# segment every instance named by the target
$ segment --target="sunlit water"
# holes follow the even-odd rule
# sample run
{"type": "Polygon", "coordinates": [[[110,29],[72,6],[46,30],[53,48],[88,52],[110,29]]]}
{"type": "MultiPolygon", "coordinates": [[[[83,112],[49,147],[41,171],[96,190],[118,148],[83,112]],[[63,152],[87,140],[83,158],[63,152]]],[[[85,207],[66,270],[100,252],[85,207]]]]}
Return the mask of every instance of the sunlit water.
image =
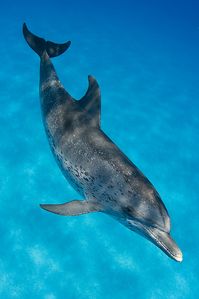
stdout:
{"type": "Polygon", "coordinates": [[[36,1],[8,1],[1,6],[0,31],[1,36],[0,59],[0,109],[0,181],[0,298],[84,299],[135,298],[153,299],[160,298],[197,298],[199,290],[199,228],[199,116],[199,58],[199,8],[194,1],[168,1],[160,6],[159,1],[126,1],[95,2],[51,1],[42,2],[36,1]],[[183,251],[184,259],[181,264],[174,262],[152,244],[119,224],[107,216],[95,213],[76,217],[61,217],[45,212],[39,208],[39,203],[58,203],[81,198],[64,179],[50,151],[41,120],[38,91],[39,69],[39,59],[26,44],[22,37],[21,26],[25,20],[32,31],[53,41],[62,42],[69,39],[73,42],[71,48],[63,55],[53,60],[60,79],[72,96],[79,100],[87,89],[87,74],[95,75],[100,85],[102,96],[102,128],[154,184],[161,195],[170,214],[172,223],[172,235],[183,251]]]}

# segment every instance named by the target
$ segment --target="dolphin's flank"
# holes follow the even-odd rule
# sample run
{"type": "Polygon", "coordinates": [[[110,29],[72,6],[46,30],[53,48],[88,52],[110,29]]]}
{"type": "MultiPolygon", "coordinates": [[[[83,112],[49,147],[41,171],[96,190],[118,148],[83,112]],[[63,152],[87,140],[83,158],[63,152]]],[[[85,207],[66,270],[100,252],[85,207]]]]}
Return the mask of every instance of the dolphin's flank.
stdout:
{"type": "Polygon", "coordinates": [[[96,80],[91,76],[89,76],[89,85],[86,94],[78,101],[73,98],[64,88],[60,82],[50,58],[60,55],[67,50],[70,45],[70,41],[60,44],[51,42],[32,34],[24,23],[23,28],[23,33],[26,40],[29,45],[40,57],[40,98],[43,121],[46,132],[52,152],[58,164],[64,175],[71,184],[82,195],[83,201],[75,200],[61,204],[42,204],[41,207],[46,210],[57,214],[70,216],[83,214],[93,212],[103,212],[113,217],[124,225],[148,239],[161,249],[170,257],[177,261],[182,262],[182,253],[170,235],[170,219],[167,210],[158,193],[150,182],[141,172],[121,151],[100,128],[100,122],[101,100],[99,86],[96,80]]]}

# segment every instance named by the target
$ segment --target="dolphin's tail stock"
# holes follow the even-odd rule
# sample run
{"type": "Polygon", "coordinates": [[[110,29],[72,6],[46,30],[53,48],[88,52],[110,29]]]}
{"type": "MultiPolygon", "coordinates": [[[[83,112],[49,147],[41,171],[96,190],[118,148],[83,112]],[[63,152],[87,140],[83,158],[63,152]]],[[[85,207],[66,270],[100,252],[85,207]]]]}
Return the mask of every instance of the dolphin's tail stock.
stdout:
{"type": "Polygon", "coordinates": [[[23,34],[25,39],[30,47],[41,57],[45,50],[49,56],[50,57],[55,57],[60,55],[66,51],[72,42],[68,41],[66,43],[60,44],[54,43],[50,41],[46,41],[46,40],[35,35],[29,31],[25,23],[23,25],[23,34]]]}

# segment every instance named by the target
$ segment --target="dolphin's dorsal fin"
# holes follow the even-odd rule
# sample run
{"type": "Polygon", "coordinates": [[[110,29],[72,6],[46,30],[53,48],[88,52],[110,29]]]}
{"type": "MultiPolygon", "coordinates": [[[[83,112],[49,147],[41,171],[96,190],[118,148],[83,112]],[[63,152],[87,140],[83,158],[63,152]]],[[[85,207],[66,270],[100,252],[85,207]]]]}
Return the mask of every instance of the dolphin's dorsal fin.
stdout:
{"type": "Polygon", "coordinates": [[[41,204],[40,206],[44,209],[50,212],[61,215],[66,216],[74,216],[88,213],[93,212],[97,212],[102,211],[102,209],[100,205],[97,202],[89,200],[75,200],[61,204],[41,204]]]}
{"type": "Polygon", "coordinates": [[[101,104],[101,99],[99,86],[95,78],[91,76],[88,76],[89,85],[86,93],[78,102],[79,106],[80,104],[81,109],[85,110],[86,114],[87,112],[91,118],[92,122],[92,125],[99,127],[100,125],[101,104]]]}

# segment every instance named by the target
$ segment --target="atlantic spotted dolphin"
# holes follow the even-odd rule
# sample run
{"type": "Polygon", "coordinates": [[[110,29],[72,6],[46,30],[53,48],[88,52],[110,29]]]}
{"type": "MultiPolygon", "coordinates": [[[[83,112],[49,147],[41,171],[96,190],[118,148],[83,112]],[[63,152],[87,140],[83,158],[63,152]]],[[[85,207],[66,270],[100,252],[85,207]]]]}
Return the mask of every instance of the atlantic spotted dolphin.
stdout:
{"type": "Polygon", "coordinates": [[[78,101],[73,98],[64,88],[60,82],[50,58],[60,55],[67,50],[70,45],[70,41],[62,44],[57,44],[43,39],[31,33],[25,24],[23,26],[23,33],[26,40],[29,45],[40,57],[40,96],[43,121],[45,129],[51,149],[60,168],[66,178],[71,184],[81,195],[83,200],[75,200],[61,204],[42,204],[41,207],[46,210],[57,214],[66,216],[86,214],[92,212],[102,212],[111,216],[133,231],[137,232],[152,242],[162,250],[170,257],[177,261],[182,261],[182,253],[170,235],[170,219],[166,208],[161,199],[159,194],[151,183],[143,174],[124,154],[102,130],[100,126],[101,99],[98,82],[91,76],[88,77],[89,85],[86,94],[78,101]]]}

